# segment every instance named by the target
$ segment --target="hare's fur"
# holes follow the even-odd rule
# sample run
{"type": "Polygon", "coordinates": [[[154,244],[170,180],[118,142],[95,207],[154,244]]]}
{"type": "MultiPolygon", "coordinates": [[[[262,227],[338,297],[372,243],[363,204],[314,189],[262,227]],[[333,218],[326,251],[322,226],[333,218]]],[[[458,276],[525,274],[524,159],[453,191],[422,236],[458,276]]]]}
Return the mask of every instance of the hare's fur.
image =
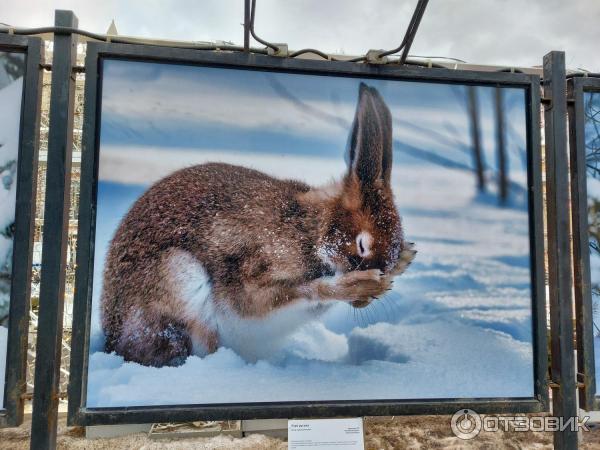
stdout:
{"type": "Polygon", "coordinates": [[[181,169],[155,184],[138,199],[121,223],[110,245],[105,267],[101,300],[102,325],[106,335],[106,351],[116,351],[126,359],[153,366],[181,364],[190,353],[202,356],[213,352],[220,346],[229,347],[250,361],[273,354],[288,333],[325,312],[334,300],[347,301],[355,307],[363,307],[390,289],[393,277],[405,270],[416,253],[404,239],[390,184],[392,153],[390,112],[376,90],[361,84],[356,116],[351,135],[348,156],[348,173],[337,183],[317,189],[299,181],[277,179],[255,170],[226,164],[210,163],[181,169]]]}

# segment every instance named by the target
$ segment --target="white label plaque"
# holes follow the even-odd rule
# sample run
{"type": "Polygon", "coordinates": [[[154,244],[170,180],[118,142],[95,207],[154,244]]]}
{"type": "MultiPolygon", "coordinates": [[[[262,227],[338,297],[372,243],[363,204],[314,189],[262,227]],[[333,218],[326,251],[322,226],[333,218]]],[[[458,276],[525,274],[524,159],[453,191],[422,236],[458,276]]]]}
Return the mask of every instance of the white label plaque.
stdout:
{"type": "Polygon", "coordinates": [[[330,419],[308,420],[288,420],[288,450],[364,450],[363,422],[362,418],[351,418],[349,419],[330,419]]]}

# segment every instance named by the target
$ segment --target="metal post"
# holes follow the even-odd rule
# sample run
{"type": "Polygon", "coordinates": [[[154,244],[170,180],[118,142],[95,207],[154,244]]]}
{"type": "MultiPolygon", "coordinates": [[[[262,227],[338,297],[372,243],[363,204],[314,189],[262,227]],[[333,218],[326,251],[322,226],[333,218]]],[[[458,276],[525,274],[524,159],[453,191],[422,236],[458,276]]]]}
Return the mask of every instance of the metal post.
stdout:
{"type": "Polygon", "coordinates": [[[250,46],[250,32],[251,10],[251,0],[244,0],[244,51],[248,53],[250,46]]]}
{"type": "MultiPolygon", "coordinates": [[[[76,60],[77,40],[71,33],[55,33],[54,38],[47,168],[44,220],[42,264],[39,317],[37,337],[34,392],[31,437],[31,449],[54,449],[56,444],[62,332],[68,220],[70,193],[74,99],[75,82],[72,70],[76,60]]],[[[55,15],[55,26],[77,28],[78,21],[72,11],[56,10],[55,15]]]]}
{"type": "MultiPolygon", "coordinates": [[[[17,193],[15,213],[13,245],[14,259],[10,289],[8,340],[4,406],[6,414],[0,414],[0,428],[18,426],[23,422],[24,395],[26,388],[27,359],[33,239],[35,218],[35,207],[37,179],[41,97],[42,87],[42,71],[40,66],[44,61],[43,41],[36,37],[23,38],[19,36],[15,38],[24,43],[27,49],[25,74],[23,78],[24,92],[21,109],[22,113],[17,174],[17,193]]],[[[11,35],[8,42],[16,37],[11,35]]],[[[0,380],[3,375],[0,371],[0,380]]]]}
{"type": "MultiPolygon", "coordinates": [[[[567,132],[567,114],[565,53],[554,51],[545,56],[543,62],[543,85],[544,97],[550,101],[544,102],[547,217],[549,287],[551,335],[551,376],[553,383],[553,415],[567,420],[572,417],[577,417],[576,388],[573,336],[573,311],[571,258],[569,228],[569,194],[567,132]]],[[[554,447],[560,450],[578,448],[578,433],[568,428],[554,433],[554,447]]]]}

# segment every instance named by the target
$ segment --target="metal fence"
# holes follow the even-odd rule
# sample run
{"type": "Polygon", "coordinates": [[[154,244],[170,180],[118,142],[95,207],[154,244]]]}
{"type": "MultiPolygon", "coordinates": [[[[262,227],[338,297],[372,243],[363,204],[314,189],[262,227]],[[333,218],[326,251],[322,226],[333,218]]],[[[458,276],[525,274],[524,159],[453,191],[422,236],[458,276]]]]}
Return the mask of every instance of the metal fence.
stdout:
{"type": "MultiPolygon", "coordinates": [[[[304,49],[290,53],[284,45],[271,43],[257,36],[254,26],[256,1],[246,0],[244,47],[215,44],[142,42],[133,38],[98,35],[77,29],[77,22],[72,12],[58,11],[56,26],[30,30],[3,30],[13,34],[54,34],[54,46],[46,45],[46,61],[43,65],[43,76],[36,202],[37,206],[33,230],[31,296],[24,400],[35,397],[32,433],[32,448],[51,448],[55,446],[56,420],[59,403],[65,404],[69,375],[75,282],[82,152],[84,61],[87,46],[77,42],[76,35],[93,40],[132,44],[158,54],[165,54],[164,48],[196,50],[219,56],[223,52],[245,54],[274,55],[282,58],[322,58],[330,62],[341,59],[357,63],[369,63],[374,66],[395,63],[394,76],[404,76],[407,66],[423,66],[428,69],[443,68],[444,74],[438,76],[429,71],[425,77],[453,80],[458,76],[446,74],[448,67],[458,68],[457,64],[408,59],[408,52],[428,1],[419,0],[408,29],[399,47],[385,52],[379,51],[358,57],[337,58],[314,49],[304,49]],[[267,47],[259,49],[250,48],[250,36],[267,47]],[[67,210],[65,223],[53,208],[67,210]],[[67,144],[66,154],[57,155],[57,147],[67,144]],[[64,116],[54,109],[66,106],[70,113],[64,116]],[[388,58],[393,54],[402,51],[398,59],[388,58]],[[61,178],[60,167],[69,170],[61,178]],[[69,195],[60,199],[61,192],[69,195]]],[[[533,311],[544,324],[546,315],[550,317],[550,372],[538,374],[539,390],[552,389],[553,411],[555,415],[572,416],[578,414],[575,399],[576,388],[586,385],[576,372],[573,349],[572,285],[569,225],[566,221],[570,213],[566,118],[567,112],[566,74],[563,53],[553,52],[544,59],[543,92],[533,92],[531,114],[535,114],[539,105],[543,105],[546,142],[544,171],[546,194],[543,212],[541,206],[535,212],[535,221],[545,220],[547,229],[546,253],[543,248],[534,248],[540,268],[547,265],[549,308],[533,311]]],[[[555,444],[556,448],[574,448],[577,444],[577,434],[566,432],[556,433],[555,444]]],[[[276,68],[285,60],[285,67],[306,70],[317,66],[286,59],[279,59],[264,63],[276,68]]],[[[433,404],[424,404],[412,412],[441,412],[440,408],[433,404]]],[[[463,70],[460,75],[467,81],[483,80],[484,76],[463,70]]],[[[546,326],[537,332],[545,351],[540,354],[546,357],[546,326]]],[[[537,279],[537,289],[547,291],[544,276],[537,279]]],[[[533,147],[540,142],[539,126],[531,139],[533,147]]],[[[514,69],[497,68],[497,72],[522,72],[514,69]]],[[[501,76],[488,76],[491,81],[502,83],[501,76]]],[[[535,181],[541,192],[542,174],[540,170],[540,179],[535,181]]],[[[355,72],[365,73],[364,66],[355,72]]]]}

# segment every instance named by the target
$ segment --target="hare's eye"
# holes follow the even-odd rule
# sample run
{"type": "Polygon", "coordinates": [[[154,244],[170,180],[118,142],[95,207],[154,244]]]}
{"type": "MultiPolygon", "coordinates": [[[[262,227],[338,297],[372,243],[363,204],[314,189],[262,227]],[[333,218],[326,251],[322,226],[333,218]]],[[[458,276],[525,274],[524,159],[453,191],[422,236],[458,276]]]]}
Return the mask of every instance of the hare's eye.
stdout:
{"type": "Polygon", "coordinates": [[[356,236],[356,240],[357,250],[358,255],[364,258],[370,256],[371,252],[371,248],[373,239],[369,232],[363,231],[356,236]]]}

